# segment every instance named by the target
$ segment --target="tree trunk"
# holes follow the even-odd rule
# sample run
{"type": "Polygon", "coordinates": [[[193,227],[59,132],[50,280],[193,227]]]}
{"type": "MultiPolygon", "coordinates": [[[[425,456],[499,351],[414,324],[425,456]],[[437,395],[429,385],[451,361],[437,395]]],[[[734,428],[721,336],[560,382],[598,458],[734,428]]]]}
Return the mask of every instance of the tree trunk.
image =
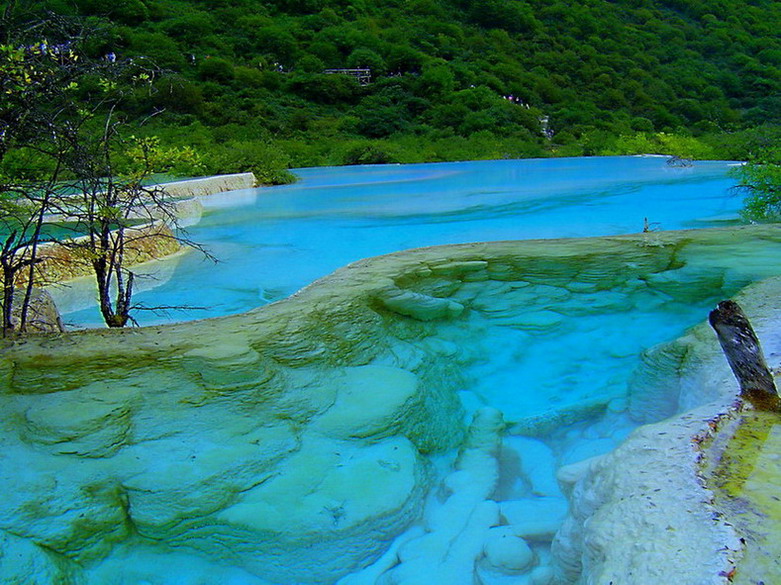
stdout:
{"type": "Polygon", "coordinates": [[[4,336],[13,330],[12,316],[14,296],[14,283],[15,271],[10,267],[4,264],[3,267],[3,280],[2,303],[2,329],[4,336]]]}
{"type": "Polygon", "coordinates": [[[758,339],[748,319],[738,304],[730,300],[719,303],[709,315],[709,322],[716,332],[723,351],[732,370],[740,385],[740,395],[760,410],[781,411],[781,402],[771,373],[768,368],[758,339]]]}
{"type": "Polygon", "coordinates": [[[110,296],[110,280],[106,265],[106,257],[99,257],[93,261],[93,268],[95,273],[98,289],[100,311],[107,325],[111,328],[115,318],[110,296]]]}

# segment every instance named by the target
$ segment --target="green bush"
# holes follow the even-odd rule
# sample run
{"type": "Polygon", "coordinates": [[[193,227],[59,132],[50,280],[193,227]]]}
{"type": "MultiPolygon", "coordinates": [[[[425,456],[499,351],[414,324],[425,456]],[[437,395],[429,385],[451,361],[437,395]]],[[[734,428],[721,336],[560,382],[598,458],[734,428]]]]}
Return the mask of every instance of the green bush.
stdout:
{"type": "Polygon", "coordinates": [[[201,88],[184,78],[179,76],[168,76],[156,82],[154,86],[153,102],[156,106],[174,112],[199,114],[203,102],[203,98],[201,88]]]}
{"type": "Polygon", "coordinates": [[[743,215],[748,221],[775,222],[781,221],[781,147],[775,146],[768,148],[762,149],[745,164],[734,169],[733,174],[739,181],[739,189],[745,193],[743,215]]]}
{"type": "Polygon", "coordinates": [[[298,50],[298,43],[294,36],[285,28],[278,25],[264,27],[253,32],[251,36],[254,42],[256,51],[261,54],[271,56],[274,60],[279,61],[283,66],[290,67],[298,50]]]}
{"type": "Polygon", "coordinates": [[[103,16],[108,16],[113,20],[120,23],[130,25],[137,25],[143,22],[149,18],[149,11],[145,4],[140,0],[77,0],[76,4],[84,14],[103,16]]]}
{"type": "Polygon", "coordinates": [[[377,164],[386,164],[399,162],[397,158],[391,150],[385,145],[379,142],[355,142],[347,144],[340,157],[339,164],[350,165],[377,164]]]}
{"type": "Polygon", "coordinates": [[[130,46],[129,49],[136,55],[147,57],[157,66],[166,69],[180,71],[184,69],[186,64],[184,53],[174,40],[167,36],[161,33],[139,31],[134,29],[129,37],[130,46]]]}
{"type": "Polygon", "coordinates": [[[306,73],[321,73],[326,68],[324,62],[319,58],[313,55],[306,55],[297,60],[296,65],[296,69],[306,73]]]}
{"type": "Polygon", "coordinates": [[[344,75],[334,74],[297,74],[291,76],[288,86],[289,91],[313,102],[324,104],[335,104],[354,101],[361,94],[361,88],[356,80],[352,77],[344,75]]]}
{"type": "Polygon", "coordinates": [[[296,177],[288,170],[290,165],[290,158],[276,146],[261,141],[228,141],[218,149],[211,153],[211,160],[206,163],[211,174],[253,172],[256,178],[260,184],[284,184],[294,182],[296,177]]]}
{"type": "Polygon", "coordinates": [[[210,81],[214,81],[220,83],[226,83],[232,81],[235,76],[233,64],[224,59],[218,58],[209,58],[202,61],[198,67],[198,74],[200,79],[210,81]]]}
{"type": "Polygon", "coordinates": [[[387,70],[385,62],[383,58],[375,52],[370,49],[364,48],[356,48],[349,56],[346,63],[348,68],[370,68],[374,78],[385,74],[387,70]]]}

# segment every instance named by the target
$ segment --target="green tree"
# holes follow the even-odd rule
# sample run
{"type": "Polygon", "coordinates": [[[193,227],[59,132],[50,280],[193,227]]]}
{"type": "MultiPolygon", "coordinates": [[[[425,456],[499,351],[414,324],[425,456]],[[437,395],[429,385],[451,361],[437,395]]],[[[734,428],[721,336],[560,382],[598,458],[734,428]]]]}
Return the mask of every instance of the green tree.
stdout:
{"type": "Polygon", "coordinates": [[[738,178],[739,182],[738,189],[745,194],[743,215],[747,220],[764,222],[775,221],[781,221],[781,147],[777,146],[764,149],[744,164],[733,171],[734,176],[738,178]]]}
{"type": "MultiPolygon", "coordinates": [[[[60,243],[73,251],[75,256],[86,260],[91,265],[96,279],[99,309],[107,326],[112,328],[123,327],[133,320],[131,312],[138,307],[132,303],[135,275],[129,268],[128,252],[143,246],[142,241],[152,237],[167,237],[197,248],[201,248],[175,232],[178,227],[174,204],[160,186],[145,186],[153,171],[166,171],[171,165],[171,153],[163,152],[155,138],[137,139],[133,136],[126,139],[122,136],[123,125],[114,115],[113,108],[100,118],[103,133],[81,132],[77,128],[68,134],[70,149],[63,158],[68,169],[75,178],[71,185],[76,194],[60,199],[58,210],[63,217],[75,224],[75,231],[85,236],[64,240],[60,243]],[[152,226],[157,222],[162,222],[173,229],[133,230],[137,226],[152,226]],[[118,163],[120,151],[126,155],[124,173],[118,163]]],[[[175,153],[183,157],[194,155],[191,151],[175,153]]]]}
{"type": "MultiPolygon", "coordinates": [[[[72,102],[76,81],[91,68],[78,59],[78,54],[70,45],[51,42],[41,35],[39,28],[18,17],[16,7],[12,2],[0,16],[0,28],[4,33],[5,44],[0,45],[0,262],[2,285],[0,326],[5,335],[16,327],[13,317],[15,312],[19,315],[18,330],[25,331],[34,282],[33,270],[40,261],[39,248],[44,239],[44,219],[51,209],[62,171],[59,159],[64,151],[60,129],[72,102]],[[26,280],[21,303],[17,303],[17,285],[26,280]]],[[[55,17],[48,21],[32,20],[38,25],[46,24],[49,39],[63,40],[74,34],[68,23],[55,17]]]]}
{"type": "Polygon", "coordinates": [[[146,5],[140,0],[76,0],[76,4],[84,14],[110,17],[118,22],[130,25],[137,25],[149,18],[149,11],[146,5]]]}
{"type": "MultiPolygon", "coordinates": [[[[140,86],[151,88],[157,71],[144,66],[143,60],[90,60],[80,49],[84,40],[97,33],[74,21],[82,35],[76,35],[56,19],[41,19],[36,16],[14,20],[13,6],[2,14],[5,27],[16,25],[0,48],[0,247],[0,265],[2,269],[2,325],[5,332],[14,326],[11,318],[18,275],[29,267],[19,329],[25,328],[25,315],[35,279],[33,269],[39,262],[38,249],[45,238],[46,215],[55,214],[74,223],[76,232],[85,236],[61,241],[62,245],[80,250],[94,269],[99,292],[100,308],[108,327],[123,327],[130,318],[134,274],[127,269],[126,250],[132,238],[150,237],[143,234],[129,236],[129,228],[140,221],[166,221],[175,228],[177,220],[163,191],[144,186],[152,171],[161,170],[166,158],[187,159],[197,167],[194,150],[178,149],[165,153],[154,139],[124,140],[123,133],[128,127],[118,108],[140,86]],[[44,162],[49,174],[29,177],[4,163],[26,153],[44,162]],[[90,79],[90,91],[82,92],[80,85],[90,79]],[[58,38],[57,44],[47,39],[58,38]]],[[[172,232],[170,237],[191,243],[172,232]]]]}
{"type": "Polygon", "coordinates": [[[385,62],[381,56],[370,49],[362,48],[357,48],[348,56],[346,63],[348,68],[367,68],[371,69],[372,78],[386,74],[386,66],[385,62]]]}
{"type": "Polygon", "coordinates": [[[221,83],[231,82],[234,78],[234,67],[228,60],[219,58],[209,58],[201,62],[198,68],[199,77],[204,80],[215,81],[221,83]]]}

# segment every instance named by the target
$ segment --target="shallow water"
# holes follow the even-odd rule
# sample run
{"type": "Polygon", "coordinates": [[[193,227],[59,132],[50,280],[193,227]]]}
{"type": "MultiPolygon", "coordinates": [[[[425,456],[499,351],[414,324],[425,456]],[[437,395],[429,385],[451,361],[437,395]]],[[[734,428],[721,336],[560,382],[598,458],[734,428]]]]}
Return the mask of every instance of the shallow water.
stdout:
{"type": "MultiPolygon", "coordinates": [[[[646,217],[652,229],[676,229],[718,226],[736,219],[741,199],[729,190],[735,182],[727,176],[729,162],[698,162],[688,168],[669,167],[664,157],[603,157],[595,158],[545,159],[299,169],[300,182],[293,185],[235,192],[204,198],[205,214],[200,223],[187,229],[191,239],[206,246],[220,262],[216,266],[192,252],[168,268],[174,273],[151,291],[136,294],[135,300],[147,306],[193,306],[202,308],[157,315],[146,312],[136,314],[141,325],[195,319],[238,313],[284,297],[340,267],[359,259],[414,247],[480,241],[590,236],[640,232],[646,217]]],[[[83,326],[101,326],[97,311],[59,302],[67,323],[83,326]]]]}
{"type": "MultiPolygon", "coordinates": [[[[413,283],[415,292],[451,298],[470,308],[464,319],[432,324],[426,333],[402,338],[385,365],[412,370],[415,354],[437,355],[459,367],[459,398],[470,415],[486,406],[500,410],[508,427],[498,454],[498,482],[493,498],[502,507],[503,523],[522,526],[533,557],[532,565],[510,576],[497,573],[483,557],[476,569],[484,585],[548,584],[551,533],[567,506],[554,475],[558,467],[612,450],[638,423],[629,406],[631,380],[643,350],[681,334],[684,329],[703,320],[710,306],[752,281],[776,273],[773,267],[780,245],[763,242],[692,246],[696,251],[671,252],[650,233],[636,262],[614,257],[607,262],[585,258],[578,264],[531,258],[527,272],[511,280],[459,281],[447,294],[437,289],[443,279],[413,283]]],[[[612,157],[608,158],[504,161],[300,170],[301,181],[297,185],[237,192],[205,198],[206,214],[190,231],[191,238],[208,246],[222,262],[214,267],[192,253],[169,265],[170,279],[137,298],[149,304],[203,305],[208,309],[170,315],[175,320],[237,313],[286,296],[351,261],[412,247],[475,241],[608,235],[641,231],[646,218],[653,230],[720,226],[736,221],[740,200],[730,190],[729,163],[708,161],[689,168],[669,168],[664,158],[612,157]]],[[[90,582],[98,585],[134,583],[266,583],[261,579],[184,555],[173,555],[132,543],[119,547],[94,571],[90,582]],[[160,576],[160,562],[172,567],[170,577],[160,576]]],[[[414,550],[422,534],[433,534],[437,516],[472,513],[469,505],[456,507],[442,485],[430,495],[423,517],[406,537],[414,550]]],[[[417,583],[429,573],[415,570],[414,559],[407,571],[397,570],[377,580],[346,577],[339,585],[417,583]]],[[[455,452],[435,459],[439,482],[454,473],[455,452]]],[[[66,320],[84,325],[98,322],[93,311],[77,311],[65,315],[66,320]]],[[[441,583],[447,567],[431,568],[441,583]]],[[[455,385],[442,378],[442,388],[455,385]]]]}

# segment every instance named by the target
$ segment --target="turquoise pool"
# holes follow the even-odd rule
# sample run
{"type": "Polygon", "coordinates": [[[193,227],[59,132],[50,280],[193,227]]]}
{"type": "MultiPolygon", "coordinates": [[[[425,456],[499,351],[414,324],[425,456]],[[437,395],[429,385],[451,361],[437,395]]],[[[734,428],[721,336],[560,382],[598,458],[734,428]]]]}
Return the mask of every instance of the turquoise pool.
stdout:
{"type": "MultiPolygon", "coordinates": [[[[609,235],[642,231],[646,218],[652,230],[666,230],[716,226],[735,221],[742,200],[730,189],[736,182],[727,175],[731,162],[697,162],[691,167],[670,167],[665,157],[594,157],[296,169],[300,181],[293,185],[232,192],[202,199],[206,210],[201,221],[187,230],[190,237],[208,248],[220,262],[216,266],[194,252],[179,261],[163,279],[146,283],[155,288],[134,297],[146,306],[191,306],[199,309],[174,311],[161,315],[145,312],[136,314],[141,325],[235,314],[284,297],[342,266],[358,259],[416,247],[465,242],[609,235]]],[[[100,326],[98,310],[63,306],[64,320],[77,326],[100,326]]]]}
{"type": "MultiPolygon", "coordinates": [[[[17,364],[3,405],[10,413],[0,432],[15,471],[1,480],[9,499],[0,510],[13,530],[76,559],[64,568],[83,575],[88,585],[474,585],[552,585],[557,565],[551,543],[569,508],[557,474],[561,468],[613,450],[639,424],[662,419],[692,404],[645,399],[642,352],[676,337],[703,320],[714,303],[753,281],[775,274],[781,239],[769,230],[763,237],[721,235],[660,237],[657,231],[736,224],[740,206],[726,162],[701,162],[687,168],[672,168],[660,157],[609,157],[311,169],[298,169],[302,181],[290,186],[233,192],[203,199],[205,214],[189,233],[221,260],[214,266],[192,253],[161,264],[156,285],[136,297],[149,305],[202,305],[204,309],[141,317],[142,324],[236,314],[285,297],[352,261],[409,248],[477,241],[568,238],[650,231],[637,238],[487,245],[485,260],[451,248],[397,255],[342,272],[288,301],[242,317],[80,338],[97,352],[118,350],[105,364],[67,337],[62,347],[35,352],[24,367],[17,364]],[[387,288],[422,302],[445,303],[452,311],[430,320],[402,305],[380,303],[387,288]],[[367,293],[350,289],[369,271],[367,293]]],[[[98,324],[95,310],[70,310],[64,318],[78,325],[98,324]]]]}

